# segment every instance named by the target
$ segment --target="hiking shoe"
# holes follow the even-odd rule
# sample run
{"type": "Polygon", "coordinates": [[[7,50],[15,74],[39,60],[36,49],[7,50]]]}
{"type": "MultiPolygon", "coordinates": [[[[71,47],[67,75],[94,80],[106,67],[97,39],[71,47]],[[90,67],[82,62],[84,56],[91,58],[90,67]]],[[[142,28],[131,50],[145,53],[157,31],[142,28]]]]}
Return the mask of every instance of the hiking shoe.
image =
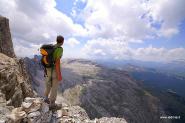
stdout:
{"type": "Polygon", "coordinates": [[[48,104],[50,104],[49,98],[44,98],[44,102],[48,104]]]}
{"type": "Polygon", "coordinates": [[[56,104],[50,104],[49,106],[49,110],[55,110],[57,106],[56,104]]]}
{"type": "Polygon", "coordinates": [[[49,107],[50,110],[58,110],[62,108],[62,105],[60,104],[52,103],[54,104],[50,104],[49,107]]]}

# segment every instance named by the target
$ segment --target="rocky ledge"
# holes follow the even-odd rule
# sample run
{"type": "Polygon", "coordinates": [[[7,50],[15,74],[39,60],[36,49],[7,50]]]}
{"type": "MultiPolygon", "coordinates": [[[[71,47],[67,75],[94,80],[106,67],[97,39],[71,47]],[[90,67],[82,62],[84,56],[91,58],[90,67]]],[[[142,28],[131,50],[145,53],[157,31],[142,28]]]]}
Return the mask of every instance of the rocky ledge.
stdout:
{"type": "Polygon", "coordinates": [[[63,106],[57,110],[49,110],[49,108],[48,104],[44,102],[42,98],[34,98],[26,97],[22,103],[23,104],[19,107],[13,109],[10,114],[7,114],[6,119],[6,120],[0,122],[13,123],[127,123],[124,119],[118,118],[113,118],[115,117],[109,118],[105,117],[98,119],[90,120],[85,110],[78,106],[70,106],[66,104],[60,104],[63,105],[63,106]]]}

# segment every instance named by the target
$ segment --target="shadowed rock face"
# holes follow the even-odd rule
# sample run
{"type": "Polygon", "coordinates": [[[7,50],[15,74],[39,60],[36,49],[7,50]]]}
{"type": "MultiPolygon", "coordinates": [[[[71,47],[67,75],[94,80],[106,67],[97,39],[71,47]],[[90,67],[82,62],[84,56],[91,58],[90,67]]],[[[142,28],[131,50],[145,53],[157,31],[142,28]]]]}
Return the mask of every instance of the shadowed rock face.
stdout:
{"type": "Polygon", "coordinates": [[[44,92],[44,84],[45,80],[44,75],[44,71],[43,66],[33,59],[27,58],[27,57],[23,59],[23,60],[25,64],[26,69],[32,81],[31,84],[33,88],[38,94],[39,96],[43,96],[44,92]]]}
{"type": "Polygon", "coordinates": [[[3,53],[10,57],[15,57],[14,48],[13,50],[13,45],[12,41],[11,36],[9,25],[9,20],[7,18],[0,16],[0,53],[3,53]]]}

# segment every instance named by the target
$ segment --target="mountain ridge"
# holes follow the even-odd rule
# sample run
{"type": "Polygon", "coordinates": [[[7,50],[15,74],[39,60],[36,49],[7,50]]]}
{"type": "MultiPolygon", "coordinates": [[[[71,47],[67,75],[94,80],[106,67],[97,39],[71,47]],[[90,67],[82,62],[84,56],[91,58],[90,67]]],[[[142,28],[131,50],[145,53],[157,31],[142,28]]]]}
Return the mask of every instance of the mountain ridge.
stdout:
{"type": "Polygon", "coordinates": [[[0,17],[0,21],[6,22],[4,23],[0,23],[0,34],[2,34],[0,38],[0,44],[0,122],[3,123],[57,123],[62,122],[69,123],[73,122],[74,123],[88,123],[97,122],[107,123],[112,122],[127,123],[124,118],[106,117],[94,120],[90,120],[86,114],[85,110],[78,106],[72,106],[65,104],[61,99],[63,106],[55,112],[50,111],[48,104],[43,102],[43,98],[39,96],[36,89],[34,91],[34,87],[33,80],[34,76],[30,75],[35,71],[28,71],[27,64],[24,59],[19,59],[15,57],[12,43],[8,21],[8,19],[4,17],[0,17]],[[8,39],[7,37],[8,34],[8,39]]]}
{"type": "MultiPolygon", "coordinates": [[[[0,95],[3,101],[0,105],[0,111],[6,110],[8,111],[1,114],[3,122],[25,122],[34,123],[51,122],[53,123],[62,121],[71,122],[89,122],[87,123],[95,122],[110,123],[108,122],[119,123],[159,123],[169,123],[172,121],[160,119],[160,116],[165,116],[166,114],[160,104],[160,100],[149,92],[140,86],[137,81],[130,76],[129,73],[123,70],[119,70],[106,67],[93,61],[81,59],[74,59],[62,60],[62,65],[63,81],[60,85],[57,100],[58,103],[63,105],[63,107],[53,114],[48,108],[48,105],[41,100],[43,100],[44,80],[43,70],[39,62],[29,58],[19,59],[13,56],[12,58],[1,53],[0,62],[0,83],[7,83],[7,87],[1,84],[0,89],[3,91],[0,95]],[[12,83],[14,86],[9,87],[12,83]],[[62,113],[62,116],[58,117],[62,113]],[[7,114],[11,115],[6,116],[7,114]]],[[[1,46],[2,48],[9,49],[8,45],[1,46]]],[[[8,40],[2,40],[12,43],[11,38],[8,40]]]]}

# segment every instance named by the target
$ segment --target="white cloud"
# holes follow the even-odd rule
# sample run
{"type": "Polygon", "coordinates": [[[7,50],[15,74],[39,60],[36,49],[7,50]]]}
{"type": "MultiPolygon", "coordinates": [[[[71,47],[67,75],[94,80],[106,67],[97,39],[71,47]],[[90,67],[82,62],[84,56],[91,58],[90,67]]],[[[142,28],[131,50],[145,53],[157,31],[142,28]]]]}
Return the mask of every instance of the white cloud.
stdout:
{"type": "Polygon", "coordinates": [[[66,40],[65,43],[66,44],[70,46],[70,47],[74,47],[79,44],[80,44],[80,42],[74,38],[70,38],[66,40]]]}
{"type": "MultiPolygon", "coordinates": [[[[10,20],[10,25],[16,53],[21,56],[28,55],[22,51],[35,52],[31,49],[38,47],[40,44],[47,43],[53,43],[57,35],[60,34],[68,38],[65,42],[67,45],[73,48],[81,42],[72,37],[79,37],[83,39],[89,39],[80,52],[80,49],[74,49],[79,52],[75,54],[75,57],[79,56],[83,56],[97,58],[101,57],[102,58],[125,59],[154,60],[159,60],[164,61],[168,59],[184,58],[184,53],[179,53],[185,50],[181,48],[168,49],[164,48],[155,48],[151,46],[146,48],[141,48],[133,49],[129,47],[130,43],[145,43],[145,40],[153,39],[157,37],[167,37],[169,38],[179,33],[179,26],[185,18],[185,0],[109,0],[75,0],[72,12],[73,18],[68,17],[68,16],[55,8],[57,3],[53,0],[0,0],[0,14],[9,18],[10,20]],[[81,2],[85,3],[85,7],[82,11],[77,8],[77,2],[81,2]],[[72,19],[80,19],[85,24],[77,23],[72,19]],[[158,27],[155,26],[157,23],[158,27]]],[[[69,48],[64,51],[71,52],[68,56],[72,57],[74,53],[69,48]]]]}
{"type": "Polygon", "coordinates": [[[149,21],[148,23],[148,19],[141,19],[141,17],[146,11],[142,4],[142,0],[121,0],[117,1],[103,0],[99,0],[91,1],[93,0],[88,0],[85,8],[82,13],[83,17],[85,21],[85,26],[88,30],[88,34],[94,38],[94,37],[113,38],[111,37],[123,36],[137,40],[139,39],[141,40],[146,38],[150,35],[156,34],[155,33],[155,29],[151,27],[149,21]]]}
{"type": "Polygon", "coordinates": [[[185,6],[185,1],[183,0],[149,0],[148,4],[147,2],[147,7],[149,12],[148,16],[152,18],[154,23],[156,22],[160,22],[161,24],[161,28],[159,29],[160,35],[167,37],[170,37],[178,33],[179,31],[178,27],[181,23],[182,20],[185,19],[185,9],[184,4],[185,6]]]}
{"type": "Polygon", "coordinates": [[[85,21],[85,27],[87,28],[89,36],[92,37],[87,43],[84,47],[83,50],[87,57],[90,56],[94,58],[120,59],[134,59],[150,61],[164,61],[182,58],[184,58],[185,56],[178,54],[180,49],[184,52],[184,49],[178,48],[171,49],[161,48],[157,48],[150,46],[146,48],[141,48],[133,49],[129,47],[129,43],[144,43],[144,40],[153,38],[165,37],[169,38],[179,33],[179,25],[185,18],[185,1],[183,0],[172,1],[166,0],[121,0],[117,1],[105,0],[86,0],[87,4],[85,8],[81,14],[83,15],[82,17],[85,21]],[[120,45],[120,42],[124,42],[126,44],[124,46],[120,45]],[[119,40],[115,41],[116,37],[119,40]],[[119,38],[123,36],[125,38],[119,38]]]}
{"type": "Polygon", "coordinates": [[[110,38],[122,35],[128,38],[133,38],[137,40],[144,40],[144,39],[158,36],[171,37],[179,32],[179,25],[182,20],[185,19],[185,0],[170,0],[172,1],[166,0],[121,0],[117,1],[105,0],[86,0],[87,4],[81,14],[83,15],[82,17],[85,21],[85,26],[88,30],[89,36],[95,37],[99,37],[110,38]],[[153,25],[157,23],[161,25],[158,29],[153,25]]]}
{"type": "Polygon", "coordinates": [[[119,40],[111,39],[107,39],[107,40],[98,38],[100,39],[93,40],[89,40],[83,49],[83,53],[87,56],[85,57],[89,57],[89,56],[96,59],[105,59],[114,60],[118,59],[125,60],[135,59],[133,60],[149,61],[164,62],[181,59],[185,59],[185,48],[180,48],[168,49],[161,47],[163,48],[156,48],[151,45],[151,46],[144,48],[139,48],[133,49],[135,48],[130,48],[128,43],[123,42],[119,40]]]}
{"type": "Polygon", "coordinates": [[[18,42],[17,39],[14,46],[14,50],[17,56],[20,57],[32,57],[36,54],[39,54],[40,52],[39,47],[40,49],[40,45],[36,45],[32,44],[29,45],[24,42],[26,41],[22,41],[21,43],[20,39],[18,42]]]}
{"type": "Polygon", "coordinates": [[[94,50],[94,52],[95,56],[96,54],[100,56],[105,56],[106,55],[105,51],[104,53],[102,49],[98,49],[94,50]]]}
{"type": "Polygon", "coordinates": [[[168,38],[172,37],[174,35],[179,33],[179,29],[178,31],[177,27],[173,28],[167,27],[169,28],[163,29],[165,28],[161,28],[160,32],[159,30],[159,35],[161,35],[168,38]]]}
{"type": "Polygon", "coordinates": [[[151,46],[150,46],[146,48],[137,48],[139,49],[135,50],[135,53],[133,57],[134,58],[138,60],[147,61],[155,61],[162,62],[160,61],[165,62],[175,60],[181,59],[185,59],[185,49],[183,48],[165,49],[167,48],[155,48],[151,46]]]}
{"type": "Polygon", "coordinates": [[[125,57],[125,54],[129,54],[128,45],[128,44],[125,40],[125,42],[119,39],[114,38],[112,39],[107,39],[99,38],[97,39],[89,40],[85,45],[83,49],[82,48],[83,55],[87,57],[87,58],[92,57],[90,58],[101,59],[116,59],[117,57],[126,58],[131,56],[126,55],[125,57]]]}
{"type": "MultiPolygon", "coordinates": [[[[17,41],[24,42],[24,44],[28,45],[32,44],[37,45],[46,43],[50,43],[55,40],[57,35],[60,34],[65,36],[63,37],[74,36],[84,35],[86,34],[86,30],[79,24],[74,23],[72,19],[63,13],[59,11],[55,8],[56,4],[55,0],[13,0],[9,1],[5,0],[0,0],[0,14],[3,16],[8,17],[10,21],[10,25],[13,39],[14,39],[13,44],[14,42],[15,47],[19,47],[19,44],[14,41],[17,41]]],[[[21,52],[17,52],[18,56],[21,52]]]]}

